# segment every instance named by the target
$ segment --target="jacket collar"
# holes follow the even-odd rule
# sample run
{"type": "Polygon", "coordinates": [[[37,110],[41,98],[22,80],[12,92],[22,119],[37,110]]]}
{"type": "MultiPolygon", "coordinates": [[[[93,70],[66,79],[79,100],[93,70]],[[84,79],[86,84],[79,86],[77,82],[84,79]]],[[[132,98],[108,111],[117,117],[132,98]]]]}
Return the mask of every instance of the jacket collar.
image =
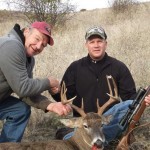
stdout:
{"type": "Polygon", "coordinates": [[[104,57],[100,60],[97,61],[92,59],[89,55],[88,53],[87,59],[89,63],[93,63],[98,64],[96,63],[101,64],[102,64],[106,61],[108,57],[107,53],[105,53],[104,57]]]}
{"type": "Polygon", "coordinates": [[[24,46],[25,44],[25,38],[23,34],[23,32],[20,28],[20,25],[19,24],[15,24],[13,29],[14,29],[20,38],[23,44],[24,46]]]}
{"type": "MultiPolygon", "coordinates": [[[[19,24],[15,24],[14,28],[12,29],[8,35],[10,34],[14,36],[16,37],[14,38],[17,38],[24,46],[25,44],[25,38],[23,34],[23,32],[24,31],[20,30],[20,25],[19,24]]],[[[32,57],[27,57],[27,63],[31,63],[31,61],[32,57]]]]}

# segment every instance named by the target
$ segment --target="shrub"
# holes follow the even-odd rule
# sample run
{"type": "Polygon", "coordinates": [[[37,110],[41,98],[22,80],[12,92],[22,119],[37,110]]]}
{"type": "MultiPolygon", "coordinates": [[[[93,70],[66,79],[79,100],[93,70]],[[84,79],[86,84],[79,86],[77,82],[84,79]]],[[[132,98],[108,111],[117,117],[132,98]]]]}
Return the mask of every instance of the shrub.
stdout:
{"type": "Polygon", "coordinates": [[[119,13],[123,13],[127,11],[132,8],[133,4],[134,5],[138,3],[134,0],[114,0],[112,4],[112,8],[115,14],[119,13]]]}

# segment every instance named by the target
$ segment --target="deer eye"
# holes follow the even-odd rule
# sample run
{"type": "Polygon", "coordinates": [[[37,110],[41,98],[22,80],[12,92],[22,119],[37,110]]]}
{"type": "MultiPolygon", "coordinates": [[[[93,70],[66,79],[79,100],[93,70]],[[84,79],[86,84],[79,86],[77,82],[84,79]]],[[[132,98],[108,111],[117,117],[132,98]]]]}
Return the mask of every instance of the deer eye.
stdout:
{"type": "Polygon", "coordinates": [[[83,124],[84,128],[86,128],[87,130],[88,126],[87,124],[83,124]]]}

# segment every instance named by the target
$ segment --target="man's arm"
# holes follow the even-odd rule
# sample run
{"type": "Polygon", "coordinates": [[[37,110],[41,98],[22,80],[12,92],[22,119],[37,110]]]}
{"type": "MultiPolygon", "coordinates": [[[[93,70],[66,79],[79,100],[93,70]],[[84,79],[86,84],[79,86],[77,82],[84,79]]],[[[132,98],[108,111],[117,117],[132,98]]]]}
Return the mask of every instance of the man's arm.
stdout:
{"type": "Polygon", "coordinates": [[[71,113],[72,109],[71,106],[66,104],[67,105],[64,105],[60,102],[52,102],[46,97],[42,95],[37,95],[35,96],[22,98],[23,101],[29,105],[36,108],[41,109],[45,112],[53,112],[58,114],[59,115],[67,115],[70,111],[71,113]]]}
{"type": "Polygon", "coordinates": [[[120,96],[123,101],[125,100],[129,100],[129,99],[131,100],[135,98],[136,96],[136,89],[134,80],[129,70],[126,65],[122,63],[122,64],[119,71],[119,78],[117,82],[118,82],[118,91],[120,96]]]}

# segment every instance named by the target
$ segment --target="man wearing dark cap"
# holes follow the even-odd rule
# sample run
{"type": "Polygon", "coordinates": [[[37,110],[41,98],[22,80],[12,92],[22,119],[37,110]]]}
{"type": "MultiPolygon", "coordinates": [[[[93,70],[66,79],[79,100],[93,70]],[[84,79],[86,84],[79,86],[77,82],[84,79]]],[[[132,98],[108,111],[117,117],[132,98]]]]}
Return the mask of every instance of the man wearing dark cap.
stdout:
{"type": "Polygon", "coordinates": [[[51,35],[51,29],[50,25],[45,22],[35,22],[28,27],[21,30],[19,24],[16,24],[12,30],[6,35],[0,38],[0,119],[5,120],[4,123],[3,128],[1,132],[0,138],[0,142],[20,142],[22,138],[24,131],[29,119],[31,111],[30,105],[35,107],[41,109],[46,112],[54,112],[60,115],[65,115],[69,113],[72,109],[69,105],[64,105],[60,102],[51,103],[49,99],[39,94],[47,90],[52,94],[56,94],[59,90],[59,82],[55,78],[51,77],[40,79],[33,79],[32,74],[35,61],[33,56],[34,56],[42,52],[48,43],[51,47],[54,43],[53,39],[51,35]],[[17,93],[18,98],[11,95],[13,93],[17,93]]]}
{"type": "MultiPolygon", "coordinates": [[[[120,127],[118,123],[128,110],[128,107],[132,102],[136,95],[136,90],[134,81],[129,70],[126,65],[122,62],[110,56],[105,52],[107,47],[107,36],[103,28],[98,26],[95,26],[88,29],[85,35],[85,41],[86,39],[85,45],[88,50],[88,55],[76,61],[71,63],[67,69],[62,79],[61,84],[64,80],[67,90],[66,94],[68,99],[76,96],[73,102],[74,105],[81,107],[81,102],[83,98],[84,109],[85,113],[92,112],[97,112],[97,98],[100,106],[101,106],[108,101],[110,97],[106,94],[110,92],[109,91],[106,76],[111,75],[114,79],[116,83],[118,90],[118,94],[123,102],[119,103],[115,103],[105,110],[103,116],[112,115],[112,121],[107,125],[103,125],[103,131],[106,140],[105,144],[110,142],[110,141],[114,140],[121,134],[124,129],[120,127]]],[[[56,133],[56,139],[67,139],[72,136],[74,132],[74,128],[60,128],[56,133]]],[[[58,93],[52,96],[56,101],[60,101],[60,94],[58,93]]],[[[145,98],[146,105],[149,106],[150,104],[150,95],[145,98]]],[[[73,110],[73,117],[79,117],[79,114],[73,110]]]]}
{"type": "MultiPolygon", "coordinates": [[[[119,95],[123,103],[115,103],[108,108],[104,113],[104,115],[113,115],[113,118],[109,124],[103,126],[103,130],[107,143],[113,140],[121,133],[122,129],[117,126],[120,119],[126,112],[128,108],[128,105],[132,103],[132,99],[136,96],[136,90],[134,81],[129,70],[126,65],[122,62],[110,56],[105,52],[107,47],[107,36],[103,28],[95,26],[87,30],[85,37],[85,45],[88,50],[88,55],[72,63],[67,69],[62,79],[65,82],[67,90],[67,98],[71,98],[77,96],[73,102],[74,105],[81,107],[81,101],[83,97],[84,109],[85,113],[92,112],[97,112],[97,98],[99,101],[99,105],[101,106],[108,101],[109,97],[106,93],[109,93],[109,90],[107,82],[106,75],[111,75],[116,82],[118,89],[119,95]]],[[[71,133],[66,135],[61,135],[62,128],[56,133],[56,138],[63,138],[60,135],[65,139],[72,135],[71,133]]],[[[57,94],[52,96],[56,101],[60,101],[59,94],[57,94]]],[[[73,117],[79,117],[79,114],[73,110],[73,117]]]]}

